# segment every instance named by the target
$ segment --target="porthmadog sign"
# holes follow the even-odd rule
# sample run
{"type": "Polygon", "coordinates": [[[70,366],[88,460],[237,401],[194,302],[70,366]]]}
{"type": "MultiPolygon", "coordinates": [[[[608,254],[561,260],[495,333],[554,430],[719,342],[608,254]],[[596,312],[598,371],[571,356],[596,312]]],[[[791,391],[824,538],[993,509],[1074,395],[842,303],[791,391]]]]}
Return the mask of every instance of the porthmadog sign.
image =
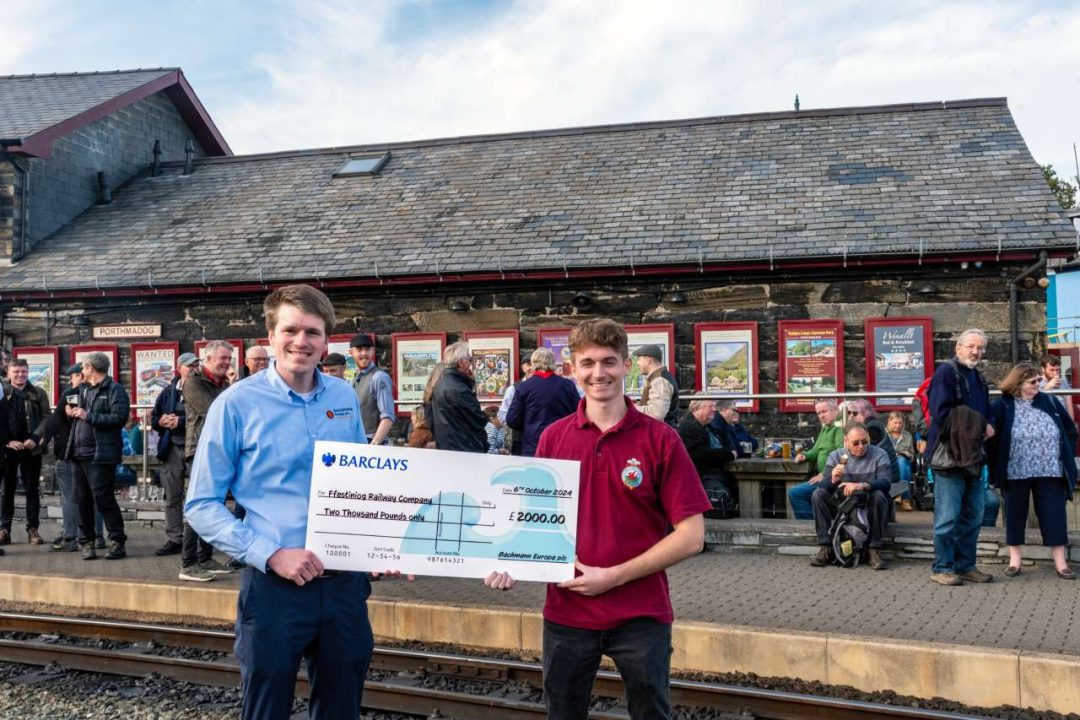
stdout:
{"type": "Polygon", "coordinates": [[[92,337],[96,340],[107,340],[127,338],[160,338],[162,334],[162,324],[147,323],[149,324],[129,324],[97,325],[92,328],[92,337]]]}

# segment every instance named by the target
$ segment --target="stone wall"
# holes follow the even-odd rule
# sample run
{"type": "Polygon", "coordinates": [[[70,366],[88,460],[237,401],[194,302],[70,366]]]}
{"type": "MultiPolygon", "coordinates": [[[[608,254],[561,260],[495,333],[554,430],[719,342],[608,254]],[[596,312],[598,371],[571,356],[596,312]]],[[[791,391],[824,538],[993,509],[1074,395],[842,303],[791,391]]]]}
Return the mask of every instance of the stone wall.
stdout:
{"type": "MultiPolygon", "coordinates": [[[[163,91],[132,104],[56,140],[51,157],[30,160],[29,189],[27,203],[30,217],[25,252],[94,205],[98,199],[97,172],[104,171],[113,190],[152,164],[154,140],[162,140],[162,161],[183,160],[186,141],[194,136],[175,107],[163,91]]],[[[196,141],[196,158],[206,154],[196,141]]]]}
{"type": "Polygon", "coordinates": [[[25,181],[25,164],[16,166],[17,160],[4,153],[0,153],[0,258],[11,258],[16,249],[22,232],[23,216],[22,210],[23,196],[23,188],[25,181]]]}
{"type": "MultiPolygon", "coordinates": [[[[938,269],[917,280],[930,280],[940,289],[936,295],[913,295],[908,289],[914,277],[842,275],[749,280],[705,277],[680,287],[689,302],[673,306],[666,298],[680,284],[627,282],[598,284],[570,281],[527,287],[506,284],[477,287],[398,289],[376,293],[330,293],[338,312],[337,333],[353,334],[359,327],[377,334],[380,364],[390,367],[390,332],[446,331],[451,342],[467,329],[519,329],[523,356],[535,349],[538,327],[572,325],[588,317],[607,316],[628,324],[674,323],[679,382],[684,389],[694,388],[694,323],[709,321],[754,321],[759,322],[760,386],[763,392],[777,391],[777,320],[839,317],[844,322],[846,383],[849,391],[865,388],[864,318],[926,315],[933,318],[936,360],[951,357],[956,334],[972,325],[985,329],[991,337],[985,370],[991,382],[1002,378],[1010,366],[1007,282],[1024,268],[1020,265],[967,271],[938,269]],[[586,312],[575,308],[570,300],[577,291],[589,292],[594,302],[586,312]],[[458,299],[470,306],[467,312],[453,312],[447,308],[458,299]]],[[[167,298],[118,302],[105,298],[42,307],[14,307],[4,312],[3,323],[7,345],[69,345],[90,342],[89,330],[72,325],[72,315],[85,313],[92,324],[162,322],[165,340],[178,341],[182,351],[191,350],[196,339],[239,338],[251,343],[264,336],[260,296],[172,300],[167,298]]],[[[1045,292],[1037,288],[1020,294],[1021,358],[1039,357],[1045,349],[1045,292]]],[[[818,424],[812,414],[779,414],[767,400],[757,417],[744,417],[758,434],[803,437],[815,434],[818,424]]],[[[120,343],[121,370],[126,387],[130,387],[130,354],[126,343],[120,343]]]]}

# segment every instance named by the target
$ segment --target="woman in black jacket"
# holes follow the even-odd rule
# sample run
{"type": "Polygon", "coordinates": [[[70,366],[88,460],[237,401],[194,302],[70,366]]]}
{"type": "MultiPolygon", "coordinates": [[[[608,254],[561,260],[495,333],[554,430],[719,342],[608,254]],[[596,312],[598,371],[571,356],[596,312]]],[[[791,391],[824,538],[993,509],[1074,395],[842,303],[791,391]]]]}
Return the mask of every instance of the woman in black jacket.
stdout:
{"type": "Polygon", "coordinates": [[[1020,574],[1029,498],[1033,497],[1044,545],[1050,545],[1058,577],[1072,580],[1075,576],[1066,561],[1067,530],[1066,499],[1072,497],[1078,477],[1073,453],[1077,440],[1076,426],[1053,397],[1039,391],[1040,369],[1031,363],[1019,363],[999,385],[1002,396],[992,404],[990,421],[996,433],[988,444],[991,481],[1002,490],[1005,503],[1005,526],[1010,558],[1005,574],[1010,577],[1020,574]]]}

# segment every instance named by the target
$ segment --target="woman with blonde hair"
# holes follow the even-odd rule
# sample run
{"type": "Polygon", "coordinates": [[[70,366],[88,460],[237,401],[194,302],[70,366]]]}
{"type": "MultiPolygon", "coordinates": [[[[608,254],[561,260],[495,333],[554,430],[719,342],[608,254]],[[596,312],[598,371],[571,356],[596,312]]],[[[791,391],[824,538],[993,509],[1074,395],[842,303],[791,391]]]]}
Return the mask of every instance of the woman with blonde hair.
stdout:
{"type": "Polygon", "coordinates": [[[1057,577],[1070,580],[1076,577],[1066,560],[1067,531],[1066,500],[1072,498],[1077,478],[1074,450],[1077,440],[1077,427],[1053,397],[1040,391],[1041,371],[1036,365],[1024,362],[1015,366],[999,386],[1002,396],[993,403],[989,419],[996,433],[988,443],[991,482],[1002,490],[1005,504],[1006,541],[1009,547],[1009,565],[1004,574],[1010,578],[1020,573],[1029,501],[1033,497],[1044,545],[1051,546],[1057,577]]]}

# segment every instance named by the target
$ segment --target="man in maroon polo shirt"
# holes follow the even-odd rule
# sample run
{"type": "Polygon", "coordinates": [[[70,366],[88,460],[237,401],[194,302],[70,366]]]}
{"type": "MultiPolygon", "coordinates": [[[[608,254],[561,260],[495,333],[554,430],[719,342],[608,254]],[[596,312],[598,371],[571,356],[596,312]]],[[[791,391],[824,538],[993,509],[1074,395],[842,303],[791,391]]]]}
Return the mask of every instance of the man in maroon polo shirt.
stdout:
{"type": "MultiPolygon", "coordinates": [[[[542,433],[535,457],[581,461],[576,564],[578,573],[574,579],[548,587],[544,611],[544,691],[550,719],[586,719],[594,678],[603,654],[612,657],[624,681],[631,719],[670,718],[669,685],[672,609],[665,569],[702,550],[704,538],[703,513],[711,508],[695,469],[677,433],[671,427],[638,411],[623,393],[623,381],[630,363],[625,329],[613,320],[599,319],[582,322],[569,336],[574,375],[585,394],[575,413],[553,423],[542,433]]],[[[506,589],[515,583],[506,573],[493,573],[485,581],[489,586],[506,589]]]]}

